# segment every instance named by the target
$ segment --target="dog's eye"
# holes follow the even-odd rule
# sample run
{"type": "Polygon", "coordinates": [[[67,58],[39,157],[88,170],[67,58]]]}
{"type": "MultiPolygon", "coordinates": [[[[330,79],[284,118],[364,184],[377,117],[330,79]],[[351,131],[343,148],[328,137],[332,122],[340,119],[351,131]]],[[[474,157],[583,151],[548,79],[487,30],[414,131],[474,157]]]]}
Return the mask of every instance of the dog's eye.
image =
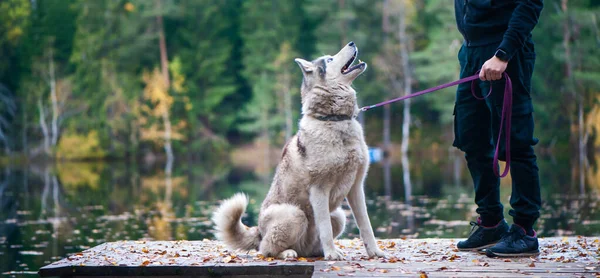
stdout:
{"type": "Polygon", "coordinates": [[[328,63],[332,61],[333,59],[334,58],[329,58],[325,61],[328,63]]]}

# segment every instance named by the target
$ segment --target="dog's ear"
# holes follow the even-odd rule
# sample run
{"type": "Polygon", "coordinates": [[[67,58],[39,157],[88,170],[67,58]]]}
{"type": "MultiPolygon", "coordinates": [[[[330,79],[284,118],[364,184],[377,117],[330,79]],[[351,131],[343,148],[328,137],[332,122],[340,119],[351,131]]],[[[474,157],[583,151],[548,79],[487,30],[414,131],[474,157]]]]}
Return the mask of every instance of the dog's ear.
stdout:
{"type": "Polygon", "coordinates": [[[315,68],[313,64],[310,62],[300,58],[296,58],[294,61],[299,65],[302,70],[304,74],[312,72],[315,68]]]}

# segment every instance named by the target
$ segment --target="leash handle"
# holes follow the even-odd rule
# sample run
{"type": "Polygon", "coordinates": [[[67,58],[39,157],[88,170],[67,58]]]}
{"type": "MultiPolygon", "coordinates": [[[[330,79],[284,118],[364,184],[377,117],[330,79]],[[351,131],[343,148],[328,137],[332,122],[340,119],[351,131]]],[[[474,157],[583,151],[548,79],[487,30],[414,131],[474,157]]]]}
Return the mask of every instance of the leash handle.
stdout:
{"type": "MultiPolygon", "coordinates": [[[[508,75],[505,71],[503,75],[505,79],[505,86],[502,111],[501,115],[500,128],[497,140],[493,161],[493,171],[495,175],[501,178],[505,177],[509,174],[511,160],[510,149],[510,145],[512,110],[512,83],[508,75]],[[501,131],[504,126],[505,144],[505,153],[506,165],[502,174],[499,174],[499,159],[500,143],[503,132],[501,131]]],[[[477,73],[471,76],[447,83],[411,94],[385,101],[372,105],[361,107],[360,111],[364,112],[374,108],[418,96],[436,91],[453,86],[471,81],[471,92],[474,98],[480,100],[484,100],[492,94],[492,87],[490,84],[490,89],[486,96],[479,97],[475,94],[476,88],[475,82],[479,77],[479,70],[477,73]]]]}

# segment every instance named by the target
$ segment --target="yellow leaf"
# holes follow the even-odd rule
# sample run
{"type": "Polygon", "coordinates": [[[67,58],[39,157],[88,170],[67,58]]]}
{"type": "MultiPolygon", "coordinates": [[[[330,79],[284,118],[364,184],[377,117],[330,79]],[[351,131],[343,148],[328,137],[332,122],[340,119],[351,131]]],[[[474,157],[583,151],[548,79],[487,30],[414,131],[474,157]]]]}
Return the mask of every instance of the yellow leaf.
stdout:
{"type": "Polygon", "coordinates": [[[143,247],[142,250],[143,253],[147,253],[150,251],[145,247],[143,247]]]}
{"type": "Polygon", "coordinates": [[[129,2],[128,2],[124,5],[124,9],[129,12],[135,11],[134,10],[135,8],[133,4],[129,2]]]}

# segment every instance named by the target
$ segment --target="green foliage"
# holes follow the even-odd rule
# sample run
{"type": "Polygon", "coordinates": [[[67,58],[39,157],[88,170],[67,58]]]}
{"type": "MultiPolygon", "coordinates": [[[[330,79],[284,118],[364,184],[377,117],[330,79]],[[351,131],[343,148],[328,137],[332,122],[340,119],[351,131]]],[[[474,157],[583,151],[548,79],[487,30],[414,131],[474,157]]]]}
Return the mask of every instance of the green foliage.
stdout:
{"type": "MultiPolygon", "coordinates": [[[[414,64],[414,74],[420,85],[418,88],[426,88],[453,81],[459,79],[459,66],[456,56],[462,44],[462,38],[455,25],[453,3],[452,1],[438,0],[436,1],[429,1],[425,4],[425,8],[420,13],[419,17],[425,29],[427,36],[419,42],[420,49],[411,55],[411,60],[414,64]]],[[[424,96],[428,105],[427,109],[434,112],[439,115],[439,122],[444,125],[450,124],[453,120],[452,113],[456,87],[451,87],[429,95],[424,96]]]]}

